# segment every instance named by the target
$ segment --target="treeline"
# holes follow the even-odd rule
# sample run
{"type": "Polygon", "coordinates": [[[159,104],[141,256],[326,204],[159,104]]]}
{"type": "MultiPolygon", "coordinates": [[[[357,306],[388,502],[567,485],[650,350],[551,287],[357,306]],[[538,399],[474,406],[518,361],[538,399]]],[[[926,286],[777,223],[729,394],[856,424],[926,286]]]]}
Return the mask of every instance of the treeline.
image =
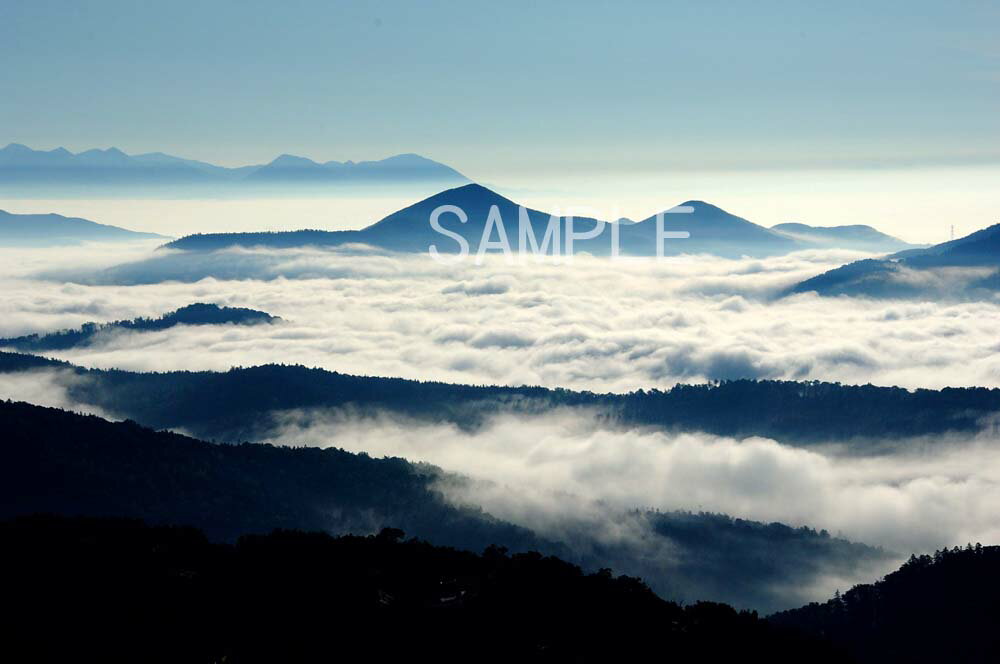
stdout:
{"type": "Polygon", "coordinates": [[[816,597],[811,588],[829,578],[872,579],[882,574],[900,559],[900,555],[854,542],[806,527],[793,527],[780,523],[764,523],[721,514],[670,511],[645,513],[651,532],[669,542],[673,548],[673,574],[687,583],[668,597],[690,601],[702,598],[726,598],[742,607],[753,607],[768,613],[790,606],[797,606],[816,597]]]}
{"type": "Polygon", "coordinates": [[[823,382],[734,380],[700,385],[678,385],[668,390],[640,390],[625,394],[603,394],[536,387],[477,386],[351,375],[299,366],[268,365],[217,372],[138,373],[118,370],[86,370],[63,363],[10,353],[0,353],[0,373],[50,367],[68,369],[87,379],[68,386],[71,399],[159,428],[183,428],[202,438],[228,442],[258,439],[273,428],[272,411],[349,407],[361,414],[384,411],[431,421],[446,421],[473,429],[498,412],[541,413],[560,407],[586,407],[611,423],[683,431],[699,431],[728,436],[766,436],[788,444],[843,442],[865,451],[890,439],[975,433],[985,427],[1000,431],[995,414],[1000,412],[1000,390],[985,388],[905,389],[896,387],[852,386],[823,382]]]}
{"type": "Polygon", "coordinates": [[[2,437],[0,472],[0,518],[39,513],[139,518],[155,523],[191,524],[204,530],[211,538],[231,541],[243,534],[267,532],[275,528],[319,530],[338,533],[369,532],[391,524],[440,544],[477,550],[499,542],[515,550],[542,549],[558,552],[558,545],[536,538],[531,532],[472,509],[459,509],[446,503],[432,485],[441,471],[397,458],[378,459],[333,448],[290,448],[256,444],[214,445],[174,433],[152,431],[133,422],[112,423],[100,418],[22,403],[0,402],[0,430],[2,437]]]}
{"type": "Polygon", "coordinates": [[[725,605],[704,603],[682,606],[659,599],[639,580],[602,571],[589,575],[569,563],[535,553],[512,554],[491,546],[480,555],[431,545],[389,528],[374,536],[334,538],[324,534],[286,531],[240,537],[234,544],[215,544],[193,528],[151,527],[132,521],[38,517],[0,523],[0,545],[6,561],[0,568],[5,604],[12,610],[5,624],[9,635],[1,646],[10,661],[195,662],[413,661],[488,662],[735,661],[752,657],[771,662],[838,662],[846,660],[821,639],[801,635],[725,605]]]}
{"type": "Polygon", "coordinates": [[[777,614],[771,618],[774,623],[828,638],[848,650],[860,662],[1000,662],[1000,546],[969,545],[964,548],[938,551],[934,555],[914,556],[898,570],[877,583],[857,586],[827,602],[777,614]]]}
{"type": "MultiPolygon", "coordinates": [[[[34,513],[139,518],[153,524],[186,524],[202,529],[212,539],[232,542],[242,534],[270,532],[274,528],[319,530],[335,534],[367,534],[390,525],[437,544],[478,551],[493,543],[517,551],[538,550],[593,569],[609,567],[645,578],[661,596],[687,601],[709,599],[768,612],[801,604],[810,597],[799,592],[827,575],[869,579],[891,559],[888,553],[807,529],[751,522],[719,515],[666,512],[607,513],[608,523],[630,522],[631,537],[601,537],[591,523],[562,522],[556,534],[533,531],[495,518],[475,506],[457,507],[439,493],[440,480],[453,489],[470,480],[398,458],[373,458],[336,449],[296,448],[256,444],[214,445],[169,432],[155,432],[131,422],[115,422],[22,403],[0,402],[0,519],[34,513]]],[[[473,490],[460,493],[475,497],[473,490]]]]}
{"type": "Polygon", "coordinates": [[[29,352],[63,350],[89,344],[100,334],[118,330],[141,331],[158,331],[181,325],[239,324],[244,325],[275,322],[279,319],[264,312],[248,308],[230,307],[221,307],[215,304],[195,303],[165,314],[157,318],[141,317],[129,320],[121,320],[104,323],[92,322],[84,323],[80,328],[63,330],[45,334],[34,334],[11,338],[0,339],[0,347],[7,347],[29,352]]]}

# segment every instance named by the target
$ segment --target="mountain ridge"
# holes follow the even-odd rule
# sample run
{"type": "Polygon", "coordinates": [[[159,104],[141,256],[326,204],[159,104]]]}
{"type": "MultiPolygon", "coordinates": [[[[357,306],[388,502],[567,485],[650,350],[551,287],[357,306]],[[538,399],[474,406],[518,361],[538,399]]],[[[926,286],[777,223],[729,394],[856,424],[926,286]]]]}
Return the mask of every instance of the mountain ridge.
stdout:
{"type": "Polygon", "coordinates": [[[164,314],[157,318],[141,318],[113,321],[105,323],[87,322],[78,328],[62,330],[44,334],[33,334],[10,338],[0,338],[0,346],[30,352],[61,350],[90,345],[99,336],[120,330],[139,331],[154,331],[167,329],[179,325],[212,325],[225,324],[248,325],[277,322],[281,320],[262,311],[247,308],[227,307],[204,303],[193,303],[164,314]]]}
{"type": "Polygon", "coordinates": [[[203,371],[141,372],[81,368],[70,363],[27,354],[0,351],[0,374],[55,370],[83,378],[67,385],[67,396],[81,405],[119,414],[151,427],[182,429],[202,438],[229,441],[266,438],[274,426],[272,411],[349,408],[361,413],[384,412],[422,421],[445,422],[473,431],[495,412],[536,413],[558,408],[586,408],[619,425],[649,427],[672,432],[703,432],[736,438],[767,437],[797,446],[839,443],[858,453],[876,453],[900,440],[924,436],[973,435],[982,431],[989,417],[1000,410],[1000,388],[952,388],[910,391],[903,388],[813,382],[737,380],[701,385],[679,384],[667,390],[639,390],[623,394],[582,392],[530,386],[483,386],[346,374],[319,368],[274,364],[235,368],[222,372],[203,371]],[[159,394],[155,402],[142,398],[142,394],[159,394]]]}
{"type": "Polygon", "coordinates": [[[280,155],[268,163],[228,167],[157,152],[130,155],[115,147],[104,149],[95,148],[74,153],[61,147],[50,150],[36,150],[19,143],[11,143],[0,149],[0,187],[11,187],[14,192],[18,186],[40,187],[59,185],[84,185],[91,187],[182,185],[228,186],[251,189],[269,184],[287,186],[299,184],[307,185],[415,184],[454,184],[470,181],[452,167],[413,153],[396,154],[379,160],[317,162],[311,159],[289,154],[280,155]]]}
{"type": "MultiPolygon", "coordinates": [[[[441,253],[457,253],[460,245],[455,236],[432,229],[430,222],[432,213],[443,206],[453,206],[462,209],[467,219],[463,222],[450,210],[441,214],[437,220],[444,231],[462,237],[471,253],[478,250],[486,234],[488,218],[495,205],[511,251],[517,253],[522,248],[518,221],[523,210],[535,239],[540,246],[552,219],[557,219],[561,251],[570,230],[570,217],[560,217],[519,204],[497,192],[474,182],[434,194],[405,207],[359,230],[329,231],[291,231],[272,233],[216,233],[189,235],[164,245],[165,248],[192,251],[212,251],[233,246],[288,247],[301,246],[337,246],[353,243],[367,245],[385,250],[411,253],[428,251],[432,245],[441,253]]],[[[726,257],[779,255],[815,246],[752,222],[704,201],[690,200],[662,211],[664,232],[689,232],[689,238],[662,240],[664,254],[711,254],[726,257]]],[[[598,224],[604,224],[602,233],[596,238],[574,240],[574,252],[583,251],[597,255],[609,255],[611,251],[611,224],[618,225],[620,251],[625,255],[652,256],[657,254],[657,214],[639,221],[622,223],[602,221],[587,217],[572,217],[572,229],[576,235],[596,231],[598,224]]],[[[491,226],[488,239],[496,243],[500,238],[498,230],[491,226]]],[[[551,244],[544,253],[555,255],[551,244]]]]}
{"type": "Polygon", "coordinates": [[[24,403],[0,401],[0,460],[0,519],[40,513],[147,519],[155,524],[190,524],[205,530],[212,538],[230,541],[249,533],[265,533],[279,527],[366,535],[390,526],[435,543],[475,552],[495,544],[517,551],[533,550],[559,556],[593,570],[610,567],[632,574],[641,572],[659,593],[679,598],[720,600],[764,610],[801,605],[797,592],[787,595],[772,586],[790,578],[806,584],[829,571],[868,578],[869,569],[895,557],[880,550],[809,529],[756,522],[704,513],[638,512],[629,517],[653,539],[671,547],[671,555],[687,552],[686,560],[661,559],[645,547],[626,542],[574,546],[574,538],[556,532],[551,535],[496,518],[475,504],[450,502],[441,486],[472,481],[431,465],[325,447],[255,444],[219,445],[171,432],[150,430],[131,421],[117,422],[24,403]],[[729,574],[745,577],[739,588],[717,583],[729,574]]]}
{"type": "Polygon", "coordinates": [[[0,246],[54,246],[78,244],[87,241],[115,241],[167,239],[167,236],[152,233],[133,231],[120,227],[97,223],[83,218],[66,216],[54,213],[36,214],[15,214],[0,209],[0,246]]]}
{"type": "Polygon", "coordinates": [[[938,299],[964,300],[991,299],[1000,291],[1000,224],[995,224],[963,237],[929,247],[904,250],[880,259],[868,259],[852,262],[802,281],[788,289],[785,294],[792,295],[814,292],[822,296],[857,295],[875,298],[909,298],[928,297],[938,299]]]}

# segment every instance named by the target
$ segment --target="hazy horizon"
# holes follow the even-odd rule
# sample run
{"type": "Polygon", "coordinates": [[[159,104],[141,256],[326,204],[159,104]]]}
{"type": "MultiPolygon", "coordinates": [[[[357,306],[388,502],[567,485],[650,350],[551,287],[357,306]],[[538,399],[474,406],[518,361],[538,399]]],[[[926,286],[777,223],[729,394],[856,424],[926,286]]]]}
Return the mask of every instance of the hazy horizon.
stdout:
{"type": "MultiPolygon", "coordinates": [[[[557,213],[572,211],[608,219],[623,217],[640,220],[688,200],[704,200],[766,228],[784,222],[799,222],[817,226],[864,224],[912,243],[932,244],[948,240],[953,226],[956,238],[1000,222],[1000,188],[992,185],[1000,179],[1000,167],[982,166],[776,172],[721,172],[709,174],[659,173],[641,176],[571,177],[543,180],[523,175],[502,181],[472,179],[530,208],[557,213]]],[[[409,195],[398,191],[380,194],[368,188],[321,194],[307,191],[278,197],[220,195],[216,197],[179,196],[168,198],[135,195],[45,198],[6,197],[0,194],[0,209],[19,214],[58,213],[136,230],[178,236],[200,232],[221,232],[315,228],[327,230],[359,229],[438,191],[414,187],[409,195]]]]}
{"type": "MultiPolygon", "coordinates": [[[[792,220],[818,225],[865,223],[913,242],[934,242],[996,222],[1000,194],[1000,55],[996,46],[1000,9],[987,3],[946,4],[926,0],[916,3],[842,3],[837,6],[773,3],[715,8],[698,3],[549,4],[545,6],[431,3],[301,3],[280,9],[265,3],[140,5],[116,2],[72,6],[57,2],[9,3],[0,9],[0,82],[16,102],[0,105],[0,142],[76,151],[114,146],[132,154],[158,151],[226,166],[266,163],[284,152],[322,161],[369,160],[412,151],[450,166],[472,179],[537,208],[588,205],[639,218],[687,199],[705,199],[764,226],[792,220]]],[[[306,212],[302,224],[276,209],[265,214],[185,203],[135,218],[136,228],[174,235],[197,229],[228,230],[238,214],[258,228],[356,228],[376,220],[391,208],[348,201],[332,207],[324,224],[322,209],[306,212]]],[[[98,221],[120,223],[125,215],[114,205],[39,205],[0,199],[0,208],[92,216],[98,221]]]]}

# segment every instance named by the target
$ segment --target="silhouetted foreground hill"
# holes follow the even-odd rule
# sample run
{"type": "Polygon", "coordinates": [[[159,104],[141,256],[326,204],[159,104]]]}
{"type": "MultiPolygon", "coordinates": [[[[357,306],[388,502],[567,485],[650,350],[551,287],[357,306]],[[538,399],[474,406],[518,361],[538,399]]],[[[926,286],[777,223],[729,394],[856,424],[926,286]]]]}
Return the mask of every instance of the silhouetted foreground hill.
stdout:
{"type": "Polygon", "coordinates": [[[215,304],[195,303],[165,314],[158,318],[140,318],[103,323],[89,322],[77,329],[60,331],[42,335],[35,334],[12,338],[0,339],[0,347],[8,347],[30,352],[67,349],[91,344],[99,335],[111,333],[119,330],[142,331],[156,331],[166,329],[179,325],[200,325],[233,324],[247,325],[276,322],[281,319],[260,311],[247,308],[221,307],[215,304]]]}
{"type": "Polygon", "coordinates": [[[815,292],[829,296],[844,295],[880,298],[991,299],[1000,288],[1000,223],[961,238],[927,248],[902,251],[883,259],[869,259],[850,263],[799,283],[790,289],[789,293],[815,292]]]}
{"type": "Polygon", "coordinates": [[[401,459],[377,459],[333,449],[275,447],[268,445],[213,445],[175,434],[154,432],[130,422],[118,423],[22,403],[0,402],[0,518],[36,513],[142,518],[156,524],[190,524],[205,530],[211,537],[233,541],[239,534],[267,532],[276,527],[365,534],[392,524],[430,541],[473,551],[494,543],[518,551],[533,549],[568,559],[592,569],[610,567],[644,577],[663,596],[685,600],[714,599],[767,612],[796,605],[816,596],[803,590],[830,576],[867,579],[882,571],[890,556],[879,550],[808,529],[758,523],[712,514],[641,512],[607,516],[618,524],[626,520],[641,538],[602,538],[589,523],[575,526],[569,521],[559,529],[564,543],[496,519],[474,507],[455,507],[439,493],[439,479],[456,488],[468,479],[401,459]]]}
{"type": "Polygon", "coordinates": [[[33,517],[0,524],[0,543],[5,559],[0,574],[6,606],[15,609],[5,624],[11,634],[0,647],[20,659],[28,652],[32,661],[173,662],[301,662],[305,661],[566,662],[683,661],[726,662],[754,659],[771,662],[844,662],[821,640],[802,636],[724,605],[703,603],[682,607],[659,599],[639,580],[603,572],[587,575],[566,562],[532,553],[511,555],[493,546],[479,555],[402,539],[403,532],[387,530],[376,536],[335,538],[321,534],[285,531],[241,537],[234,545],[210,543],[199,531],[189,528],[150,527],[130,521],[33,517]]]}
{"type": "Polygon", "coordinates": [[[216,372],[135,373],[117,370],[89,370],[34,356],[0,352],[0,373],[41,369],[62,369],[85,379],[67,383],[68,395],[77,402],[121,415],[155,428],[182,428],[201,438],[231,441],[260,439],[274,429],[274,411],[352,407],[362,414],[385,411],[432,421],[446,421],[473,428],[498,412],[536,413],[562,406],[595,408],[602,417],[626,425],[646,425],[671,430],[702,431],[719,435],[772,437],[792,445],[831,441],[851,443],[857,450],[872,450],[880,441],[914,436],[979,432],[1000,409],[1000,390],[985,388],[906,389],[894,387],[854,386],[817,382],[736,380],[712,385],[678,385],[666,391],[642,390],[625,394],[602,394],[536,387],[477,386],[351,375],[299,366],[269,365],[216,372]]]}
{"type": "Polygon", "coordinates": [[[915,663],[964,662],[1000,662],[1000,547],[975,545],[964,549],[943,550],[932,556],[913,557],[897,571],[874,584],[860,585],[823,604],[815,604],[771,616],[771,622],[827,638],[848,649],[860,662],[911,662],[915,663]]]}
{"type": "Polygon", "coordinates": [[[544,547],[555,551],[554,545],[540,541],[528,531],[497,520],[480,512],[451,508],[431,486],[440,470],[415,466],[402,459],[376,459],[335,449],[289,448],[250,444],[218,446],[169,432],[155,432],[131,422],[114,423],[98,418],[20,403],[0,402],[3,465],[0,469],[0,518],[34,512],[140,518],[156,523],[191,524],[205,530],[210,537],[231,540],[245,533],[269,531],[274,528],[295,528],[338,532],[370,532],[390,523],[436,543],[478,549],[497,542],[517,550],[544,547]]]}

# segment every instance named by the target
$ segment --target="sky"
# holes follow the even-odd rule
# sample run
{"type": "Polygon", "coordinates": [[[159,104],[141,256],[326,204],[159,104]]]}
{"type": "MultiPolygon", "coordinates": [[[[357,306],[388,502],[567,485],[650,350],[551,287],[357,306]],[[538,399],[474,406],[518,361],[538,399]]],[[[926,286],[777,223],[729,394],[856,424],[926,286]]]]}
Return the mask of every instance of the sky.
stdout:
{"type": "Polygon", "coordinates": [[[649,213],[689,198],[713,200],[770,224],[813,215],[819,223],[833,223],[841,209],[869,210],[859,221],[873,224],[889,216],[890,229],[917,241],[942,240],[940,210],[969,207],[959,225],[982,227],[999,201],[987,185],[970,192],[966,177],[995,184],[1000,176],[1000,6],[987,2],[761,2],[487,3],[399,2],[55,2],[0,2],[0,144],[17,141],[38,148],[118,147],[131,154],[157,150],[229,166],[265,162],[284,152],[322,160],[369,159],[413,151],[449,164],[479,182],[506,187],[532,204],[572,201],[624,208],[623,214],[649,213]],[[936,210],[907,200],[886,203],[879,192],[936,193],[936,210]],[[831,193],[828,180],[846,181],[831,193]]]}

